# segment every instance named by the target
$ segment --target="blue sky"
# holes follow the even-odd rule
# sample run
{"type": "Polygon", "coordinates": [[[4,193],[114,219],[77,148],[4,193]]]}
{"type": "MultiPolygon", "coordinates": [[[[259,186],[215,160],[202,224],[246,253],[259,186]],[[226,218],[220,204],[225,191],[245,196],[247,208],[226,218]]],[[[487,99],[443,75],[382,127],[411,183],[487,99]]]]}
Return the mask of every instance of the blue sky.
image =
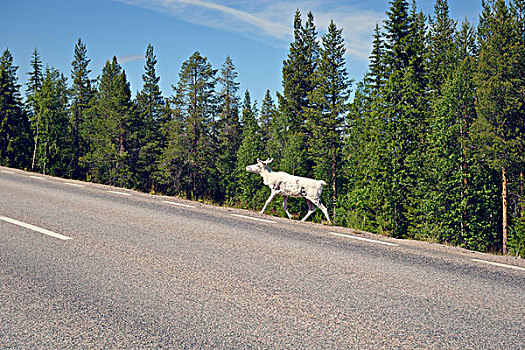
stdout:
{"type": "MultiPolygon", "coordinates": [[[[347,51],[347,66],[350,76],[356,81],[360,81],[366,71],[375,23],[381,24],[390,5],[388,0],[319,0],[297,1],[264,0],[17,0],[2,0],[0,28],[0,50],[10,49],[18,69],[19,84],[25,85],[32,52],[37,47],[44,64],[59,69],[69,79],[75,44],[80,36],[86,45],[93,79],[99,75],[106,61],[116,55],[126,72],[134,94],[142,88],[142,74],[144,70],[144,55],[149,42],[153,45],[158,62],[156,67],[163,95],[168,96],[173,93],[171,86],[177,83],[181,64],[197,51],[207,58],[215,68],[220,68],[229,54],[237,69],[241,97],[247,89],[255,100],[261,101],[267,88],[275,98],[275,91],[282,91],[281,81],[282,63],[286,57],[292,36],[294,11],[299,8],[305,19],[308,11],[313,11],[318,33],[322,35],[331,19],[343,30],[347,51]]],[[[466,18],[472,23],[477,23],[482,0],[449,0],[451,16],[459,22],[466,18]]],[[[427,14],[433,14],[434,0],[419,0],[416,5],[427,14]]]]}

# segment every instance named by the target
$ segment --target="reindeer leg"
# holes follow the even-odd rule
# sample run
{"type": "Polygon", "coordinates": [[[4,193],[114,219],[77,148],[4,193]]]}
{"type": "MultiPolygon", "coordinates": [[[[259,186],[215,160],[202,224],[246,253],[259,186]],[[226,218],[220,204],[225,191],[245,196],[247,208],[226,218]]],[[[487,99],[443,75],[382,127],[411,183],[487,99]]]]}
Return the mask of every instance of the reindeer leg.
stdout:
{"type": "Polygon", "coordinates": [[[306,198],[309,210],[307,214],[303,218],[301,221],[303,222],[315,211],[315,207],[313,203],[310,199],[306,198]]]}
{"type": "Polygon", "coordinates": [[[287,211],[287,204],[288,196],[283,196],[283,208],[286,213],[291,220],[292,218],[291,214],[287,211]]]}
{"type": "Polygon", "coordinates": [[[278,192],[272,190],[271,193],[264,206],[260,212],[260,214],[263,214],[269,204],[278,192]]]}
{"type": "Polygon", "coordinates": [[[328,214],[328,212],[325,206],[319,201],[313,203],[318,206],[323,213],[327,219],[327,220],[330,225],[332,224],[328,214]]]}

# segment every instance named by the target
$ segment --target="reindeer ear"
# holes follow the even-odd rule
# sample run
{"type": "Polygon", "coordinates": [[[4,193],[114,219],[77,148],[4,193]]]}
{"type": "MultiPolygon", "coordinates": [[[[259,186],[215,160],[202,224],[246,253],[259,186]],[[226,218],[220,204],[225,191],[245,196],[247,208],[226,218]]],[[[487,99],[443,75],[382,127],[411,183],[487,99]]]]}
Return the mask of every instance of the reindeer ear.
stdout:
{"type": "Polygon", "coordinates": [[[273,162],[273,158],[269,158],[266,160],[266,164],[269,164],[273,162]]]}
{"type": "Polygon", "coordinates": [[[263,161],[261,161],[258,157],[257,160],[258,163],[263,163],[263,161]]]}

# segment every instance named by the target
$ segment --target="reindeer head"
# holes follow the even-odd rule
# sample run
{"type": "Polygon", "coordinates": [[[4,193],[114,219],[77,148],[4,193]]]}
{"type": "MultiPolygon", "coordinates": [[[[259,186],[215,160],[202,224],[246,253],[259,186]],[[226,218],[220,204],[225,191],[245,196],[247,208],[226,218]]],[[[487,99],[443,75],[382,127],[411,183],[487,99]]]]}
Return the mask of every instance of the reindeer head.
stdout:
{"type": "Polygon", "coordinates": [[[265,170],[269,170],[271,171],[267,165],[271,163],[273,160],[273,158],[269,158],[265,161],[263,161],[258,158],[257,159],[257,163],[246,167],[246,171],[255,173],[259,173],[259,174],[265,170]]]}

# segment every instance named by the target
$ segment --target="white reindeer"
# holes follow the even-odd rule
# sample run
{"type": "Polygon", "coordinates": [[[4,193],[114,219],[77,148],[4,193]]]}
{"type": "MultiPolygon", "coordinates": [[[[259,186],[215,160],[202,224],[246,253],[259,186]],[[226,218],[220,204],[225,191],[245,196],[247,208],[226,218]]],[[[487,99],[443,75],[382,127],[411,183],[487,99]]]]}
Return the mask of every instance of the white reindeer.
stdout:
{"type": "Polygon", "coordinates": [[[301,221],[305,221],[315,210],[315,206],[319,207],[324,214],[329,224],[331,223],[327,210],[320,200],[323,185],[327,185],[324,181],[291,175],[285,172],[274,172],[267,166],[273,161],[273,157],[263,161],[258,158],[256,164],[247,166],[246,171],[260,174],[263,178],[264,184],[270,187],[271,193],[263,208],[260,212],[262,214],[274,197],[278,194],[283,195],[283,207],[290,220],[292,215],[287,211],[287,201],[289,196],[296,197],[305,197],[308,205],[309,211],[301,221]]]}

